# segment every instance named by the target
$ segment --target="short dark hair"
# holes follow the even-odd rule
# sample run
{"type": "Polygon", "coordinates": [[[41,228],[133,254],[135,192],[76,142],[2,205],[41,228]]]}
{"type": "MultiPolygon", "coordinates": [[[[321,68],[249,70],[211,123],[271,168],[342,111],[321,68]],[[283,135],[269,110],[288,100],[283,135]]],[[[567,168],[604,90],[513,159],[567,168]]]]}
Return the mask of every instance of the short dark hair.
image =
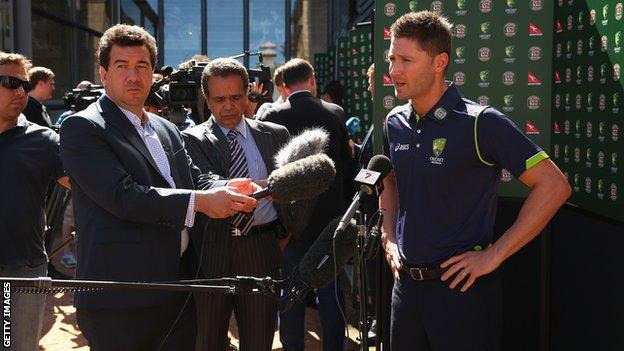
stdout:
{"type": "Polygon", "coordinates": [[[307,81],[311,77],[314,75],[314,70],[312,66],[308,61],[299,58],[295,58],[290,60],[282,66],[282,73],[284,84],[289,87],[295,84],[307,81]]]}
{"type": "Polygon", "coordinates": [[[55,77],[53,71],[48,68],[39,66],[35,66],[28,70],[29,80],[31,87],[34,89],[40,81],[46,82],[50,79],[55,77]]]}
{"type": "Polygon", "coordinates": [[[445,52],[449,57],[451,53],[452,24],[444,17],[432,11],[420,11],[404,14],[393,23],[390,29],[392,37],[397,38],[408,38],[413,40],[419,44],[420,48],[432,57],[445,52]]]}
{"type": "Polygon", "coordinates": [[[125,47],[132,46],[143,46],[147,48],[150,54],[150,59],[153,70],[157,62],[157,48],[155,39],[143,28],[135,25],[117,24],[107,29],[104,33],[99,42],[99,47],[97,53],[99,64],[108,70],[110,58],[110,52],[113,46],[116,45],[125,47]]]}
{"type": "Polygon", "coordinates": [[[333,103],[337,104],[342,106],[342,101],[344,93],[344,89],[341,83],[335,80],[332,80],[325,83],[322,90],[322,94],[328,94],[331,98],[333,103]]]}
{"type": "Polygon", "coordinates": [[[243,87],[246,95],[248,90],[249,80],[249,76],[245,67],[237,60],[230,58],[219,58],[209,62],[205,67],[202,73],[202,90],[206,98],[209,96],[208,85],[209,79],[214,76],[225,77],[231,75],[238,75],[241,79],[243,83],[243,87]]]}

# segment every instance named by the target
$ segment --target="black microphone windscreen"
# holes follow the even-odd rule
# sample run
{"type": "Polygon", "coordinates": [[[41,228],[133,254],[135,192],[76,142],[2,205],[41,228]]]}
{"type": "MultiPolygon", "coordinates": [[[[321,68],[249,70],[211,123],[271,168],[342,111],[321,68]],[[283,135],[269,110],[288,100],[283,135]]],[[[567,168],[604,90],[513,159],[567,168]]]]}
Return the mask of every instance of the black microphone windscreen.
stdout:
{"type": "Polygon", "coordinates": [[[384,155],[379,154],[372,157],[368,164],[367,169],[378,172],[381,174],[379,179],[382,180],[387,176],[392,168],[392,164],[389,158],[384,155]]]}
{"type": "Polygon", "coordinates": [[[267,179],[269,191],[275,202],[280,203],[289,203],[293,201],[311,199],[316,197],[327,190],[330,186],[336,174],[334,162],[326,154],[316,154],[290,163],[280,168],[273,171],[267,179]]]}
{"type": "Polygon", "coordinates": [[[280,149],[274,157],[276,168],[279,168],[289,163],[306,157],[324,152],[329,142],[329,133],[322,128],[307,129],[300,134],[291,138],[289,142],[280,149]]]}
{"type": "MultiPolygon", "coordinates": [[[[313,288],[318,288],[323,287],[335,279],[333,247],[333,236],[340,220],[340,216],[331,221],[324,229],[303,257],[298,266],[298,271],[302,279],[308,283],[313,288]]],[[[354,221],[351,221],[345,230],[336,237],[335,247],[336,261],[336,265],[338,272],[355,253],[356,249],[356,243],[357,229],[354,221]]]]}

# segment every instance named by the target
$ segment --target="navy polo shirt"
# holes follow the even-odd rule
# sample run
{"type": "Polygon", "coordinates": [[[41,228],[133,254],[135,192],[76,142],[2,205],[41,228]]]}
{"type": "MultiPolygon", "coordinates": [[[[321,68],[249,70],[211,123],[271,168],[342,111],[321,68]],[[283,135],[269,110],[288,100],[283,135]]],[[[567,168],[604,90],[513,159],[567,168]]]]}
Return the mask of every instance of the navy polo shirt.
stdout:
{"type": "Polygon", "coordinates": [[[396,176],[399,203],[396,234],[400,254],[404,262],[413,265],[428,265],[440,262],[454,255],[471,249],[478,245],[484,248],[492,241],[497,202],[497,188],[502,167],[518,177],[526,170],[549,156],[524,135],[509,118],[493,108],[486,108],[462,97],[459,91],[453,84],[449,84],[447,90],[435,106],[422,118],[414,112],[410,103],[396,108],[390,112],[384,125],[384,152],[391,158],[396,176]]]}
{"type": "Polygon", "coordinates": [[[49,184],[64,175],[59,153],[59,135],[50,129],[28,121],[22,114],[18,119],[16,126],[0,133],[0,175],[2,182],[0,201],[0,265],[8,265],[19,264],[36,265],[46,262],[47,258],[43,242],[43,237],[45,222],[45,199],[49,184]]]}

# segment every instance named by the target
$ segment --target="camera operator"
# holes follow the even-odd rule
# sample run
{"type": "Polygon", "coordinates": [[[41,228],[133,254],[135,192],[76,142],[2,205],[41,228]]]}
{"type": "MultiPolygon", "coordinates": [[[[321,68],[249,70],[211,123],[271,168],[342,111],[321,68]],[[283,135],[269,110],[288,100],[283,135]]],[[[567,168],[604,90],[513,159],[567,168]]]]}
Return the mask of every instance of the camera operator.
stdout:
{"type": "MultiPolygon", "coordinates": [[[[56,126],[60,126],[61,123],[68,117],[77,112],[76,106],[75,104],[71,104],[68,110],[62,113],[58,118],[55,124],[56,126]]],[[[75,89],[77,89],[81,91],[85,91],[90,89],[93,84],[93,83],[87,80],[84,80],[79,83],[78,84],[75,89]]]]}

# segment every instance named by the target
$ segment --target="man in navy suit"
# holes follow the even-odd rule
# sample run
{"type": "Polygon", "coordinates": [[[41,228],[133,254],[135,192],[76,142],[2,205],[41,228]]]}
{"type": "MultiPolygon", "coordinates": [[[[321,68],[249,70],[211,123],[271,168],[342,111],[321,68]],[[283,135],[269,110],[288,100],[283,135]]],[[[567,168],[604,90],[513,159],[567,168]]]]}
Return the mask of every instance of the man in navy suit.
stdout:
{"type": "MultiPolygon", "coordinates": [[[[108,29],[101,38],[98,53],[101,78],[106,94],[86,109],[67,119],[61,127],[61,158],[72,182],[76,230],[79,236],[77,247],[78,261],[76,279],[127,281],[168,281],[178,279],[184,271],[186,260],[192,258],[187,228],[200,226],[195,221],[196,211],[214,218],[224,218],[239,212],[250,212],[258,201],[243,195],[258,188],[248,180],[231,180],[226,187],[214,187],[210,177],[202,176],[186,153],[180,133],[172,123],[145,111],[143,107],[151,86],[156,57],[155,39],[138,26],[117,25],[108,29]]],[[[75,295],[78,324],[93,350],[190,350],[194,348],[196,331],[194,305],[190,293],[106,291],[100,292],[82,292],[75,295]]],[[[191,276],[198,267],[188,267],[187,272],[191,276]]]]}

